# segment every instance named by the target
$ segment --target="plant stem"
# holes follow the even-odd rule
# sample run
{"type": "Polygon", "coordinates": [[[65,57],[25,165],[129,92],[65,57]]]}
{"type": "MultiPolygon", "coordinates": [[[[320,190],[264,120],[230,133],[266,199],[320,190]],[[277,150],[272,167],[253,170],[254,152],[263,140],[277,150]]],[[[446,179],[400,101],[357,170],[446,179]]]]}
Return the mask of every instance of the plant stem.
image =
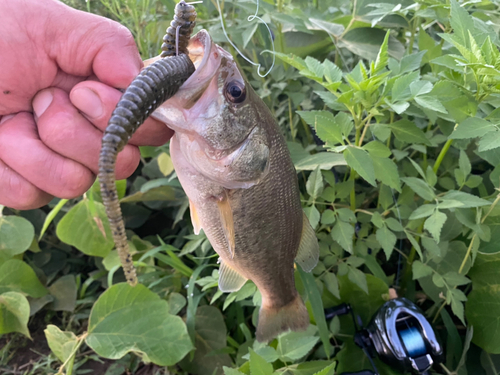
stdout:
{"type": "Polygon", "coordinates": [[[436,161],[433,168],[434,173],[438,174],[437,173],[437,172],[443,160],[451,145],[453,141],[452,139],[449,139],[445,144],[440,152],[436,161]]]}
{"type": "Polygon", "coordinates": [[[78,341],[70,355],[66,360],[60,367],[56,375],[63,375],[63,371],[66,366],[68,366],[68,369],[66,375],[71,375],[72,373],[72,369],[75,355],[88,334],[88,332],[86,332],[79,337],[78,336],[78,341]]]}

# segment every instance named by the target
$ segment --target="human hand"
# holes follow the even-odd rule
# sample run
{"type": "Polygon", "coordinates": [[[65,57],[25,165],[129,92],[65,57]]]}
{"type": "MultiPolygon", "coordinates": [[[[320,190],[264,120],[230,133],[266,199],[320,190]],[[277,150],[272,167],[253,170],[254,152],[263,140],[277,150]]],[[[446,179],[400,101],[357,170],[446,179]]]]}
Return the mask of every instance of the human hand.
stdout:
{"type": "MultiPolygon", "coordinates": [[[[62,198],[74,198],[84,193],[93,183],[98,170],[98,160],[102,134],[113,110],[121,95],[119,88],[126,88],[143,66],[131,33],[124,27],[113,21],[94,15],[72,9],[55,0],[40,0],[10,1],[0,0],[0,109],[0,205],[18,209],[30,209],[39,207],[49,202],[54,196],[62,198]]],[[[116,168],[116,179],[125,178],[132,174],[141,159],[137,145],[162,145],[171,137],[172,133],[165,125],[153,119],[148,119],[136,133],[118,157],[116,168]]]]}

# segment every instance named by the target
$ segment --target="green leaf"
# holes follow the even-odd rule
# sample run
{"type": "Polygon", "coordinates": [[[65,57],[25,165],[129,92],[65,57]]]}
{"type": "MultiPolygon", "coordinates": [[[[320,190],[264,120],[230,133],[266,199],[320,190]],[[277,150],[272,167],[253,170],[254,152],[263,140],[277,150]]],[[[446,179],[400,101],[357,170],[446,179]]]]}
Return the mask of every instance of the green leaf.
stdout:
{"type": "Polygon", "coordinates": [[[306,336],[302,333],[295,332],[291,332],[286,334],[282,335],[278,338],[278,346],[276,350],[279,355],[280,359],[284,362],[296,361],[302,358],[309,353],[319,340],[319,337],[315,336],[306,336]]]}
{"type": "Polygon", "coordinates": [[[311,56],[307,56],[305,60],[306,65],[309,70],[317,77],[321,79],[323,78],[324,72],[324,68],[322,64],[317,60],[311,56]]]}
{"type": "Polygon", "coordinates": [[[253,349],[249,348],[250,358],[250,375],[272,375],[274,371],[273,368],[272,364],[268,363],[265,359],[258,355],[253,349]]]}
{"type": "Polygon", "coordinates": [[[498,131],[494,131],[496,132],[491,132],[485,135],[479,140],[478,146],[478,151],[481,152],[494,149],[500,147],[500,132],[498,131]]]}
{"type": "Polygon", "coordinates": [[[419,79],[419,71],[413,72],[402,76],[396,79],[392,87],[392,101],[394,102],[396,101],[407,100],[411,98],[410,86],[412,82],[414,82],[419,79]]]}
{"type": "Polygon", "coordinates": [[[342,78],[342,72],[340,68],[328,59],[325,59],[323,63],[324,73],[325,77],[329,83],[333,83],[340,82],[342,78]]]}
{"type": "Polygon", "coordinates": [[[356,217],[354,212],[348,208],[340,208],[336,210],[336,211],[339,217],[339,220],[341,220],[348,223],[356,223],[357,221],[356,217]]]}
{"type": "Polygon", "coordinates": [[[27,219],[17,216],[0,216],[0,252],[3,257],[11,257],[15,255],[20,254],[27,250],[30,246],[34,237],[34,227],[27,219]]]}
{"type": "Polygon", "coordinates": [[[158,167],[161,173],[165,176],[167,176],[171,174],[174,170],[173,162],[172,161],[170,157],[166,152],[162,152],[158,157],[157,159],[158,167]]]}
{"type": "Polygon", "coordinates": [[[37,298],[41,297],[47,294],[47,291],[40,282],[32,268],[22,261],[15,259],[11,259],[0,265],[0,294],[9,291],[13,291],[23,293],[32,297],[37,298]]]}
{"type": "Polygon", "coordinates": [[[440,239],[441,230],[447,218],[447,216],[443,213],[437,210],[436,210],[433,215],[432,215],[425,221],[424,225],[424,229],[426,229],[433,237],[438,244],[440,239]]]}
{"type": "MultiPolygon", "coordinates": [[[[381,29],[366,27],[353,28],[342,36],[340,45],[345,47],[355,54],[356,54],[367,60],[375,60],[386,37],[386,32],[381,29]]],[[[389,36],[388,45],[388,54],[393,57],[399,60],[403,57],[405,51],[404,47],[397,39],[392,36],[389,36]]]]}
{"type": "Polygon", "coordinates": [[[414,192],[424,199],[428,201],[433,201],[435,198],[435,194],[432,188],[424,181],[415,177],[406,177],[400,179],[407,184],[414,192]]]}
{"type": "Polygon", "coordinates": [[[391,152],[388,147],[381,142],[375,140],[370,142],[361,147],[365,150],[369,152],[369,153],[372,157],[374,156],[382,158],[386,158],[390,156],[391,152]]]}
{"type": "Polygon", "coordinates": [[[331,232],[331,236],[343,249],[352,254],[353,250],[353,241],[354,229],[352,225],[339,220],[338,220],[333,228],[331,232]]]}
{"type": "Polygon", "coordinates": [[[324,368],[324,369],[320,371],[315,373],[314,375],[334,375],[334,372],[336,364],[335,361],[328,366],[324,368]]]}
{"type": "Polygon", "coordinates": [[[372,159],[375,172],[375,177],[384,184],[400,192],[401,192],[401,186],[400,179],[397,166],[391,159],[384,157],[378,157],[372,156],[372,159]]]}
{"type": "Polygon", "coordinates": [[[104,257],[109,253],[114,246],[114,243],[105,210],[104,205],[98,202],[93,202],[95,209],[95,217],[92,213],[90,206],[90,200],[84,199],[69,210],[59,222],[57,226],[56,233],[58,237],[61,241],[73,246],[84,253],[88,255],[104,257]]]}
{"type": "Polygon", "coordinates": [[[353,283],[356,285],[367,294],[369,294],[368,286],[367,281],[367,274],[364,273],[358,269],[351,267],[349,267],[348,272],[348,279],[353,283]]]}
{"type": "Polygon", "coordinates": [[[417,260],[413,262],[412,266],[413,280],[419,279],[433,274],[433,270],[431,267],[426,264],[425,264],[420,261],[417,260]]]}
{"type": "Polygon", "coordinates": [[[322,192],[324,187],[323,178],[321,172],[321,171],[318,166],[310,175],[307,181],[306,185],[306,189],[312,200],[313,201],[314,201],[320,196],[322,192]]]}
{"type": "Polygon", "coordinates": [[[462,207],[461,205],[460,208],[468,208],[486,206],[492,203],[487,200],[483,199],[474,195],[470,194],[461,191],[449,190],[445,195],[441,197],[444,201],[449,200],[457,201],[462,203],[462,207]]]}
{"type": "Polygon", "coordinates": [[[111,359],[117,359],[132,351],[141,355],[145,361],[150,361],[161,366],[170,366],[180,361],[193,347],[188,335],[185,323],[181,318],[168,313],[168,303],[142,285],[132,287],[124,283],[114,285],[102,294],[94,305],[90,315],[88,333],[86,343],[100,356],[111,359]]]}
{"type": "Polygon", "coordinates": [[[232,368],[230,368],[225,366],[223,367],[224,375],[245,375],[245,374],[236,369],[232,368]]]}
{"type": "Polygon", "coordinates": [[[304,60],[301,58],[292,54],[285,54],[277,52],[273,52],[278,58],[292,66],[300,71],[308,69],[306,64],[304,60]]]}
{"type": "Polygon", "coordinates": [[[480,137],[492,131],[496,130],[495,126],[489,122],[483,119],[475,117],[469,117],[460,123],[454,130],[449,137],[451,139],[469,139],[473,138],[480,137]]]}
{"type": "Polygon", "coordinates": [[[385,253],[387,261],[390,257],[393,251],[395,245],[397,241],[397,237],[396,236],[393,232],[388,229],[386,225],[383,226],[377,230],[376,234],[376,238],[382,247],[385,253]]]}
{"type": "Polygon", "coordinates": [[[340,127],[336,123],[332,113],[327,111],[297,111],[298,114],[303,118],[305,122],[313,128],[316,132],[319,138],[328,144],[333,145],[340,143],[342,143],[342,135],[340,127]]]}
{"type": "Polygon", "coordinates": [[[320,218],[320,214],[316,207],[317,206],[312,205],[304,208],[304,211],[309,220],[310,223],[313,229],[318,225],[320,218]]]}
{"type": "Polygon", "coordinates": [[[330,343],[330,337],[325,317],[323,304],[320,292],[318,289],[314,276],[310,273],[304,272],[300,266],[297,269],[305,289],[307,297],[311,307],[314,319],[316,323],[323,346],[328,358],[333,353],[333,349],[330,343]]]}
{"type": "Polygon", "coordinates": [[[340,295],[338,282],[337,278],[335,274],[331,272],[326,272],[324,276],[323,277],[323,281],[328,291],[337,298],[340,299],[340,295]]]}
{"type": "Polygon", "coordinates": [[[78,342],[76,335],[73,332],[61,331],[57,326],[49,324],[44,331],[48,344],[51,350],[58,359],[63,363],[69,358],[78,342]]]}
{"type": "Polygon", "coordinates": [[[70,274],[61,277],[58,279],[48,288],[50,293],[54,298],[53,302],[49,306],[52,310],[57,311],[74,311],[76,305],[77,293],[77,288],[74,275],[70,274]]]}
{"type": "Polygon", "coordinates": [[[230,366],[232,362],[228,354],[222,351],[227,345],[227,331],[223,316],[219,309],[213,306],[205,306],[199,306],[196,312],[195,329],[195,346],[196,350],[193,358],[186,357],[180,364],[183,370],[190,374],[207,375],[211,375],[223,366],[230,366]]]}
{"type": "Polygon", "coordinates": [[[304,170],[313,170],[317,167],[323,170],[329,170],[335,166],[347,165],[343,155],[330,152],[321,152],[311,155],[296,162],[295,165],[297,172],[304,170]]]}
{"type": "Polygon", "coordinates": [[[416,143],[421,143],[426,145],[431,146],[431,144],[421,129],[420,129],[412,122],[408,120],[403,119],[394,123],[385,125],[390,128],[398,140],[411,144],[416,143]]]}
{"type": "Polygon", "coordinates": [[[454,35],[463,46],[468,46],[469,36],[468,31],[476,29],[474,23],[473,19],[465,9],[461,7],[459,3],[455,0],[451,0],[450,3],[451,7],[450,20],[450,24],[454,31],[454,35]]]}
{"type": "Polygon", "coordinates": [[[373,76],[377,74],[383,70],[386,66],[388,61],[388,46],[390,34],[390,33],[389,29],[386,33],[384,40],[381,46],[378,54],[374,64],[374,68],[371,72],[371,76],[373,76]]]}
{"type": "Polygon", "coordinates": [[[375,175],[375,171],[373,165],[372,159],[368,153],[362,149],[350,146],[348,146],[343,153],[345,159],[348,165],[352,168],[362,177],[373,186],[376,186],[375,175]]]}
{"type": "Polygon", "coordinates": [[[426,204],[419,207],[414,211],[410,214],[409,220],[414,220],[427,217],[433,214],[437,206],[429,204],[426,204]]]}
{"type": "Polygon", "coordinates": [[[438,99],[434,97],[429,95],[424,95],[426,96],[417,96],[414,98],[415,102],[425,109],[429,109],[440,113],[448,113],[444,106],[441,103],[438,99]]]}
{"type": "Polygon", "coordinates": [[[19,332],[31,339],[27,325],[29,319],[30,307],[28,301],[22,294],[15,292],[7,292],[0,295],[0,335],[1,335],[13,332],[19,332]]]}
{"type": "Polygon", "coordinates": [[[427,81],[417,80],[419,81],[415,81],[410,84],[410,91],[413,97],[414,96],[420,96],[428,93],[432,91],[433,86],[431,82],[427,81]]]}

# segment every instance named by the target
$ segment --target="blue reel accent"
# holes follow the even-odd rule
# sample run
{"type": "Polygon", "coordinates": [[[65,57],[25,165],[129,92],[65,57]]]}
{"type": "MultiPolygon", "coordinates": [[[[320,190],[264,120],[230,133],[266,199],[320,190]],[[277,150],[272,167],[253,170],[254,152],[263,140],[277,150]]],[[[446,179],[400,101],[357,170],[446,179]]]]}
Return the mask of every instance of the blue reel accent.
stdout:
{"type": "Polygon", "coordinates": [[[425,343],[419,330],[415,327],[410,327],[410,328],[400,331],[399,330],[399,334],[401,338],[409,356],[412,357],[416,357],[421,356],[427,353],[427,349],[425,343]]]}

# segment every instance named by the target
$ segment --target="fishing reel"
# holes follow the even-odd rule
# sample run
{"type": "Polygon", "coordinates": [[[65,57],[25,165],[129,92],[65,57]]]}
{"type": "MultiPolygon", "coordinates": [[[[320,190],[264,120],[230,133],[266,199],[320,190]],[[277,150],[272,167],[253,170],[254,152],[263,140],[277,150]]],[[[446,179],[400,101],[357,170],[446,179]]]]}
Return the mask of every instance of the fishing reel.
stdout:
{"type": "Polygon", "coordinates": [[[365,328],[359,328],[350,305],[345,303],[327,310],[327,319],[336,316],[351,314],[354,322],[355,330],[354,341],[364,352],[370,361],[374,371],[366,370],[354,373],[344,373],[340,375],[380,375],[372,358],[377,354],[382,361],[403,372],[410,372],[423,375],[429,375],[429,370],[434,363],[439,363],[443,361],[443,350],[432,327],[423,314],[419,307],[405,298],[395,298],[382,305],[365,328]]]}

